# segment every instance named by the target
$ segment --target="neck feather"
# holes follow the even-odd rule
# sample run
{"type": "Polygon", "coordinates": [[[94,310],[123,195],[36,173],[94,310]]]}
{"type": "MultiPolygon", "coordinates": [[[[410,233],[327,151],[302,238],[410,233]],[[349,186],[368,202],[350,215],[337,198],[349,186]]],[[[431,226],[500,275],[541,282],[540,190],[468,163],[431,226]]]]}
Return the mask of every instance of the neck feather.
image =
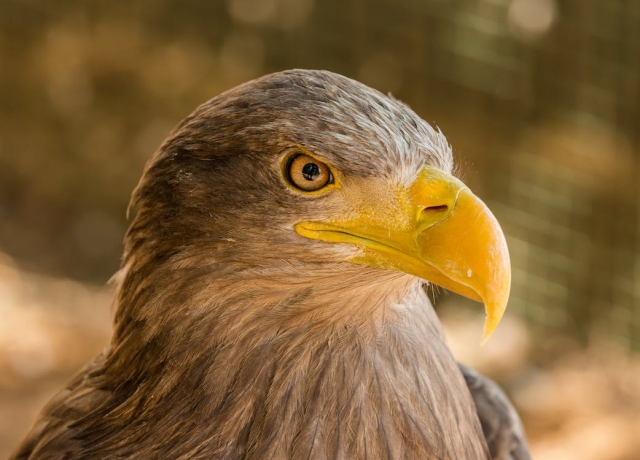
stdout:
{"type": "Polygon", "coordinates": [[[311,284],[285,273],[279,276],[240,275],[214,283],[194,275],[173,279],[157,279],[153,292],[128,290],[128,297],[120,297],[121,302],[141,302],[144,308],[130,308],[116,322],[116,333],[104,374],[126,379],[127,385],[112,380],[112,390],[123,392],[117,403],[131,408],[125,431],[140,443],[161,442],[148,449],[164,449],[168,456],[191,454],[237,458],[425,458],[429,459],[486,458],[485,443],[469,392],[443,337],[437,318],[420,283],[409,276],[358,267],[350,271],[315,273],[311,284]],[[156,426],[167,432],[162,439],[140,435],[156,426]],[[180,286],[186,278],[191,286],[180,286]]]}

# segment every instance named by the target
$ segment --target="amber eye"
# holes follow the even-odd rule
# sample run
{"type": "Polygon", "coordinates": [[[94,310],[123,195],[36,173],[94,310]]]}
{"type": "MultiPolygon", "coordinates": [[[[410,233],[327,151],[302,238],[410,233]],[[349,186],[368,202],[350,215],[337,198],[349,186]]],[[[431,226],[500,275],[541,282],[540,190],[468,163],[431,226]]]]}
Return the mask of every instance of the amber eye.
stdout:
{"type": "Polygon", "coordinates": [[[288,167],[288,176],[293,185],[305,191],[315,191],[334,181],[331,172],[327,165],[305,154],[299,154],[294,156],[289,160],[288,167]]]}

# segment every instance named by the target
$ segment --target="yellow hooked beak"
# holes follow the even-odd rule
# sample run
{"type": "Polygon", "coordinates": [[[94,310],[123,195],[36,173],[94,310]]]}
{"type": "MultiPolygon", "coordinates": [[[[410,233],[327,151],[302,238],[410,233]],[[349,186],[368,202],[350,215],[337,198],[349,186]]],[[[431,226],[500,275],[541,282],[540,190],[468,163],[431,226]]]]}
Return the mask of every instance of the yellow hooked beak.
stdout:
{"type": "Polygon", "coordinates": [[[433,167],[425,167],[409,188],[402,188],[365,200],[360,211],[349,215],[346,219],[328,222],[302,222],[296,225],[296,230],[301,236],[330,242],[351,243],[361,246],[364,251],[350,261],[356,263],[408,273],[485,304],[486,317],[482,342],[486,342],[499,323],[508,302],[511,279],[509,255],[504,235],[496,219],[483,202],[478,198],[459,180],[433,167]]]}

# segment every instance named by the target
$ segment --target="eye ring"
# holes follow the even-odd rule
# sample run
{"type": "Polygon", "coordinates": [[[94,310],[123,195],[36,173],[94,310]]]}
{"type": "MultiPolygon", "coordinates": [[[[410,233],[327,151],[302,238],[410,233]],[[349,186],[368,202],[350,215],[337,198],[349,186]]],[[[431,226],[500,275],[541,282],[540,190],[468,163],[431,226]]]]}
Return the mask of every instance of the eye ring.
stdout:
{"type": "Polygon", "coordinates": [[[334,178],[329,166],[313,157],[303,153],[296,153],[290,157],[287,163],[286,170],[286,174],[289,181],[293,186],[300,190],[307,192],[312,192],[317,191],[334,182],[334,178]]]}

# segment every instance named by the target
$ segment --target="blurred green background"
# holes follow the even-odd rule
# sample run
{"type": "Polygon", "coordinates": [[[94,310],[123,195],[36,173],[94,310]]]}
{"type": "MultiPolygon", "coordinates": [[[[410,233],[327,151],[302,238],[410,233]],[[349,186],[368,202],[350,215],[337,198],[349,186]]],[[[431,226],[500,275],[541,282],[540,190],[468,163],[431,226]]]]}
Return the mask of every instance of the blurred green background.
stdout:
{"type": "MultiPolygon", "coordinates": [[[[629,0],[163,0],[150,1],[0,0],[0,254],[0,278],[0,387],[0,430],[10,434],[0,438],[0,456],[14,447],[42,403],[80,364],[108,341],[108,293],[101,287],[118,268],[128,200],[146,161],[174,125],[204,101],[237,84],[266,73],[291,68],[321,68],[347,75],[407,102],[427,121],[441,128],[453,146],[465,180],[492,207],[507,235],[513,263],[513,287],[505,333],[523,350],[514,371],[488,366],[486,371],[503,381],[522,411],[539,459],[640,459],[640,387],[640,370],[636,354],[640,345],[640,2],[629,0]],[[550,407],[545,421],[534,406],[551,398],[571,406],[550,407]],[[593,407],[596,392],[612,397],[593,407]],[[617,447],[595,442],[611,436],[617,447]]],[[[453,342],[467,316],[465,303],[453,296],[438,301],[453,342]]],[[[497,351],[496,361],[507,359],[497,351]]]]}

